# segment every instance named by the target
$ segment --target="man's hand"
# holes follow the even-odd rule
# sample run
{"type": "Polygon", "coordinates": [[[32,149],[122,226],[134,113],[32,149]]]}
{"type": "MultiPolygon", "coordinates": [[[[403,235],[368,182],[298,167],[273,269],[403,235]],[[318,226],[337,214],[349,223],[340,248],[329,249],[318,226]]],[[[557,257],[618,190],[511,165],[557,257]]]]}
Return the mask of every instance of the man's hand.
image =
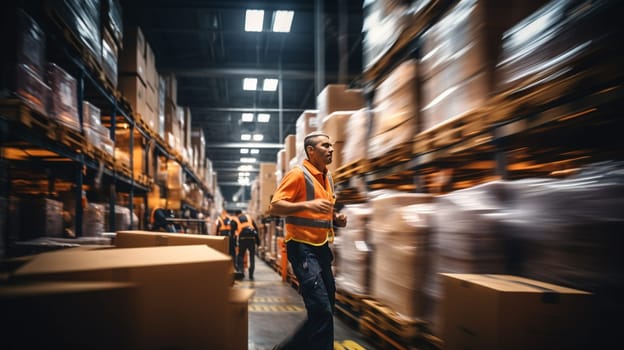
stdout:
{"type": "Polygon", "coordinates": [[[333,222],[334,226],[343,227],[345,227],[347,223],[347,218],[345,214],[339,213],[335,215],[333,222]]]}
{"type": "Polygon", "coordinates": [[[307,202],[307,206],[310,210],[322,213],[328,213],[332,211],[333,210],[333,206],[332,202],[326,199],[319,199],[321,198],[310,201],[307,202]]]}

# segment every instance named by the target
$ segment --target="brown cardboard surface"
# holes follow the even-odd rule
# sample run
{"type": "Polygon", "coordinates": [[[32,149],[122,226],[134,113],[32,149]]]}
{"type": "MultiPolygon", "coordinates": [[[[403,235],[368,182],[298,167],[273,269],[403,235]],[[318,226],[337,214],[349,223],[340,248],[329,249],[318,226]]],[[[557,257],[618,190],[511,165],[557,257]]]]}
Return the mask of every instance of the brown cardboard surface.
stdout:
{"type": "Polygon", "coordinates": [[[227,348],[226,325],[228,310],[227,304],[231,282],[232,270],[230,257],[205,245],[94,250],[92,251],[69,251],[65,254],[40,254],[30,262],[15,271],[12,277],[13,281],[28,280],[33,281],[50,280],[131,282],[139,285],[136,306],[139,344],[138,348],[200,348],[223,349],[227,348]]]}
{"type": "Polygon", "coordinates": [[[347,86],[343,84],[329,84],[320,92],[317,98],[318,117],[322,119],[326,116],[336,111],[348,111],[357,110],[365,106],[365,102],[361,90],[347,89],[347,86]]]}
{"type": "Polygon", "coordinates": [[[587,322],[590,316],[591,294],[586,292],[515,276],[502,275],[443,274],[444,290],[442,305],[442,337],[447,349],[576,349],[587,348],[587,322]]]}
{"type": "Polygon", "coordinates": [[[114,244],[119,248],[132,248],[156,246],[168,246],[187,245],[204,244],[224,254],[228,255],[229,244],[227,236],[215,236],[191,234],[170,233],[147,231],[117,231],[114,244]]]}
{"type": "Polygon", "coordinates": [[[0,307],[3,316],[2,345],[7,348],[68,348],[129,349],[136,346],[137,336],[137,316],[136,307],[137,285],[132,283],[102,282],[40,282],[36,283],[9,284],[0,286],[0,307]]]}
{"type": "Polygon", "coordinates": [[[255,292],[253,289],[239,288],[232,288],[230,292],[230,297],[229,301],[230,309],[230,326],[228,327],[230,340],[228,349],[237,350],[248,350],[248,304],[250,300],[255,292]]]}
{"type": "Polygon", "coordinates": [[[348,136],[347,128],[346,127],[351,115],[357,111],[337,111],[328,115],[321,120],[320,127],[319,129],[330,137],[330,142],[344,142],[348,136]]]}

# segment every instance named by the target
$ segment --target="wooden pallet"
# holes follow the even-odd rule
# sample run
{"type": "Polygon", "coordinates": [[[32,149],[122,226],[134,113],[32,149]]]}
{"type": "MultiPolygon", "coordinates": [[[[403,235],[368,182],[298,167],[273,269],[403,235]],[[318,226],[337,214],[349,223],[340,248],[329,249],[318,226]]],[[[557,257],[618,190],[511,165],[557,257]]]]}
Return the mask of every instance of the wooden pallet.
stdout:
{"type": "Polygon", "coordinates": [[[336,304],[349,313],[357,317],[358,317],[362,314],[363,306],[363,301],[369,298],[368,296],[361,294],[354,293],[339,289],[336,292],[336,304]]]}
{"type": "Polygon", "coordinates": [[[369,169],[368,160],[364,159],[361,159],[348,163],[338,168],[333,175],[333,179],[336,184],[346,181],[353,176],[366,173],[369,169]]]}
{"type": "Polygon", "coordinates": [[[78,152],[83,152],[83,150],[87,148],[87,143],[85,137],[78,131],[70,127],[63,124],[59,124],[56,128],[56,140],[60,143],[78,152]]]}
{"type": "Polygon", "coordinates": [[[373,170],[384,169],[392,167],[405,162],[409,161],[412,157],[413,142],[409,141],[398,145],[392,149],[383,156],[369,159],[369,166],[368,170],[373,170]]]}
{"type": "Polygon", "coordinates": [[[423,332],[426,322],[422,320],[410,318],[403,316],[389,307],[378,301],[371,299],[364,299],[362,305],[362,314],[372,320],[374,324],[397,336],[397,338],[408,340],[419,337],[423,332]]]}
{"type": "Polygon", "coordinates": [[[19,99],[2,99],[0,102],[0,116],[10,121],[16,122],[27,127],[40,131],[48,138],[54,140],[56,139],[56,129],[58,125],[55,121],[40,113],[33,108],[26,102],[19,99]]]}
{"type": "Polygon", "coordinates": [[[459,142],[486,132],[489,130],[495,120],[494,115],[490,113],[489,106],[483,108],[474,110],[461,115],[446,121],[416,135],[413,144],[412,152],[416,155],[432,151],[455,144],[459,142]]]}

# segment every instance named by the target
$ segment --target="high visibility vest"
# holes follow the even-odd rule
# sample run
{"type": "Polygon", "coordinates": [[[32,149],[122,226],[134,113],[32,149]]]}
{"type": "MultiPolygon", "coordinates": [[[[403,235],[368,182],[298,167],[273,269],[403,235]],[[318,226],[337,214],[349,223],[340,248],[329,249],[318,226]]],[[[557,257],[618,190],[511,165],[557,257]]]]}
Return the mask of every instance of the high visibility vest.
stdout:
{"type": "MultiPolygon", "coordinates": [[[[323,213],[316,212],[309,210],[302,210],[285,217],[286,241],[293,240],[313,245],[319,246],[333,239],[333,212],[323,213]]],[[[307,201],[322,198],[335,203],[335,196],[333,192],[334,185],[331,175],[327,173],[325,184],[321,184],[310,172],[305,166],[301,166],[305,181],[305,193],[307,201]]]]}
{"type": "Polygon", "coordinates": [[[217,224],[218,230],[220,234],[227,233],[227,235],[229,235],[231,230],[231,218],[226,216],[225,218],[223,217],[218,217],[217,222],[217,224]]]}
{"type": "MultiPolygon", "coordinates": [[[[253,231],[255,229],[252,224],[251,220],[249,219],[247,215],[243,214],[237,218],[237,225],[236,236],[240,237],[240,233],[246,228],[248,228],[253,231]],[[242,222],[241,223],[241,219],[246,219],[242,222]]],[[[254,236],[249,236],[252,237],[254,236]]]]}

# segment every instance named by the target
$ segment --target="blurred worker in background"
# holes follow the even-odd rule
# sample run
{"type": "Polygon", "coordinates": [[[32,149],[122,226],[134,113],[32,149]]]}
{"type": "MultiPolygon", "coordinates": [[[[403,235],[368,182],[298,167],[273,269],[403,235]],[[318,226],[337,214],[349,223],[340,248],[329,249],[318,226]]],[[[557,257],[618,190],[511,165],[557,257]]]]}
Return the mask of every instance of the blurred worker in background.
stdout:
{"type": "Polygon", "coordinates": [[[237,239],[237,245],[239,248],[236,263],[238,271],[241,273],[244,278],[244,258],[247,251],[249,251],[249,265],[248,272],[250,281],[254,279],[255,261],[255,247],[260,244],[260,241],[256,224],[252,218],[248,215],[243,213],[237,209],[235,218],[232,221],[231,227],[237,239]]]}
{"type": "Polygon", "coordinates": [[[232,258],[233,264],[236,264],[236,259],[235,248],[236,244],[234,235],[232,235],[232,227],[231,229],[232,218],[230,217],[225,209],[222,209],[221,215],[217,218],[216,223],[216,229],[215,231],[217,235],[222,236],[229,236],[229,253],[232,258]]]}
{"type": "Polygon", "coordinates": [[[299,290],[303,298],[307,312],[307,318],[291,336],[273,349],[302,349],[329,350],[333,349],[334,337],[333,314],[335,303],[335,283],[331,268],[333,257],[329,245],[333,238],[333,226],[346,227],[347,219],[345,215],[335,213],[334,208],[335,198],[333,181],[326,167],[331,163],[334,150],[328,136],[317,131],[306,136],[304,140],[304,148],[307,158],[302,165],[294,168],[287,173],[273,195],[270,211],[272,215],[285,216],[285,236],[287,255],[299,283],[299,290]]]}
{"type": "Polygon", "coordinates": [[[176,228],[173,222],[166,221],[169,218],[175,218],[173,211],[161,208],[154,208],[151,213],[150,218],[150,222],[152,230],[157,231],[162,230],[166,232],[177,232],[176,228]]]}

